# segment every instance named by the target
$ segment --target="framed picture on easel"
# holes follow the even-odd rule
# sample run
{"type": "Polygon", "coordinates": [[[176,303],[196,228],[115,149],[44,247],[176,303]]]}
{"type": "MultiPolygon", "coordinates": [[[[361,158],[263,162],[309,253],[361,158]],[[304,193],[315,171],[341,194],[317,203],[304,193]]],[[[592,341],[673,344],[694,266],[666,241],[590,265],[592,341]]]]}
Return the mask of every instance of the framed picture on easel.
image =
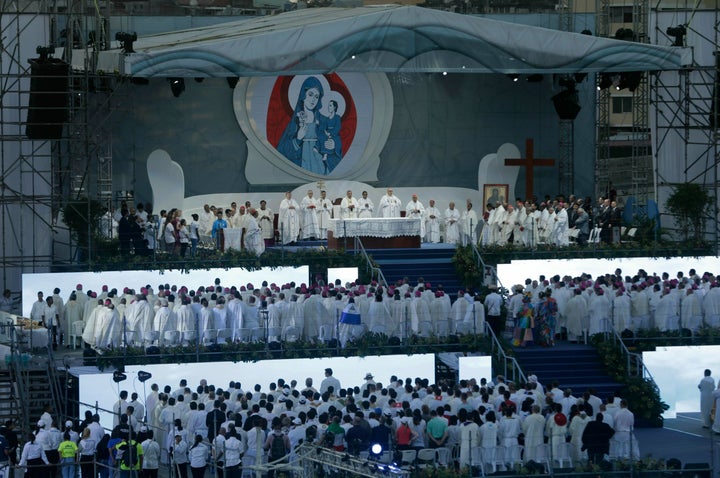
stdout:
{"type": "Polygon", "coordinates": [[[507,202],[508,198],[509,187],[508,184],[483,184],[483,202],[482,206],[484,208],[489,202],[494,206],[498,202],[507,202]]]}

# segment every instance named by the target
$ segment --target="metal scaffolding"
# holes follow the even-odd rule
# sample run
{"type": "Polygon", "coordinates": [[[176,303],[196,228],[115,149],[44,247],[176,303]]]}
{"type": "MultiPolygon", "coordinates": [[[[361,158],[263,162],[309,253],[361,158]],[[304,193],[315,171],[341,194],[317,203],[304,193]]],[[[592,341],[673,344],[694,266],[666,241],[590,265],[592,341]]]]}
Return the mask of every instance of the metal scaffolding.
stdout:
{"type": "MultiPolygon", "coordinates": [[[[686,44],[694,48],[694,62],[689,68],[675,72],[660,72],[653,77],[652,102],[657,133],[653,139],[655,166],[655,198],[661,207],[678,184],[693,183],[701,185],[712,199],[712,206],[706,219],[704,237],[698,238],[714,244],[716,251],[720,249],[720,230],[718,226],[718,199],[720,193],[717,167],[720,156],[718,124],[720,53],[720,1],[703,2],[703,11],[698,10],[698,3],[687,6],[677,15],[670,17],[671,26],[683,26],[687,33],[686,44]]],[[[666,29],[656,26],[654,32],[656,43],[671,42],[666,29]]],[[[662,219],[662,225],[665,230],[675,231],[674,218],[664,215],[662,219]]]]}

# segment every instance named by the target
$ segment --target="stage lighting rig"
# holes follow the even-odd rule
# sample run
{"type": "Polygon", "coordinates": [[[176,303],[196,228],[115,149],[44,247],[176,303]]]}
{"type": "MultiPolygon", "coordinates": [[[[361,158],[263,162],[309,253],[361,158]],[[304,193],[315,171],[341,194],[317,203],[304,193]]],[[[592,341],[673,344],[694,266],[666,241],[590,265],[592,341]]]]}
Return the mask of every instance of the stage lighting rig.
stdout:
{"type": "Polygon", "coordinates": [[[687,33],[686,25],[679,25],[675,27],[668,27],[666,30],[667,35],[674,37],[674,41],[672,46],[683,47],[684,45],[684,40],[687,33]]]}
{"type": "Polygon", "coordinates": [[[115,39],[121,43],[122,49],[125,53],[135,53],[133,46],[133,42],[137,40],[137,32],[130,33],[122,32],[116,32],[115,39]]]}
{"type": "Polygon", "coordinates": [[[49,47],[37,46],[36,51],[36,52],[39,56],[39,62],[46,62],[49,58],[49,57],[53,55],[54,51],[53,47],[49,47]]]}

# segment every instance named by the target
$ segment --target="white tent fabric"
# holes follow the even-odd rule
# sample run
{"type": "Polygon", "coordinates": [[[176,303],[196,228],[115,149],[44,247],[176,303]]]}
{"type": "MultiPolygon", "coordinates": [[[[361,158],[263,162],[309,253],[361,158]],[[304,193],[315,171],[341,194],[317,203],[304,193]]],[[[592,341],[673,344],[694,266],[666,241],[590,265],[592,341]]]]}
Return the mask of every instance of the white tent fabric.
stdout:
{"type": "MultiPolygon", "coordinates": [[[[282,14],[139,38],[134,45],[135,53],[125,54],[118,49],[100,53],[98,68],[138,77],[200,77],[267,76],[291,74],[319,74],[331,72],[423,72],[504,73],[511,74],[673,70],[690,63],[691,55],[689,49],[657,46],[578,34],[411,6],[379,6],[355,8],[320,8],[299,10],[282,14]]],[[[76,55],[78,62],[82,61],[81,55],[76,55]]]]}

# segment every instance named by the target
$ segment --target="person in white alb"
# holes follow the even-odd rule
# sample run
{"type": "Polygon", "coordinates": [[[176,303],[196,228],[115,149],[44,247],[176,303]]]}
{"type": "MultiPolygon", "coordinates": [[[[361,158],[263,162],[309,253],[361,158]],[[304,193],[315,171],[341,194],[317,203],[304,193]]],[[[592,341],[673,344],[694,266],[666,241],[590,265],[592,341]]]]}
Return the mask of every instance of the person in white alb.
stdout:
{"type": "Polygon", "coordinates": [[[426,234],[425,241],[432,243],[440,243],[440,226],[442,219],[439,209],[435,205],[435,201],[431,199],[428,207],[425,211],[425,220],[426,234]]]}
{"type": "Polygon", "coordinates": [[[715,389],[715,381],[711,376],[711,370],[707,369],[704,372],[704,376],[697,387],[700,391],[700,399],[701,417],[703,425],[703,428],[708,428],[712,425],[711,416],[711,412],[714,401],[713,392],[715,389]]]}
{"type": "Polygon", "coordinates": [[[406,218],[415,219],[420,219],[420,235],[422,241],[425,237],[425,221],[424,217],[425,209],[422,203],[418,199],[417,193],[411,196],[411,200],[406,206],[406,218]]]}
{"type": "Polygon", "coordinates": [[[450,202],[448,207],[445,212],[445,242],[449,244],[457,244],[460,239],[459,223],[460,217],[460,212],[455,207],[455,202],[450,202]]]}
{"type": "Polygon", "coordinates": [[[372,218],[374,210],[374,204],[372,200],[368,196],[367,191],[362,191],[362,198],[358,201],[359,205],[358,218],[372,218]]]}
{"type": "Polygon", "coordinates": [[[468,199],[466,206],[466,210],[462,213],[460,221],[462,226],[462,245],[476,244],[477,240],[477,232],[478,220],[477,215],[472,208],[472,203],[468,199]]]}
{"type": "Polygon", "coordinates": [[[340,207],[341,207],[341,219],[347,219],[356,218],[358,209],[358,203],[357,199],[353,197],[351,190],[348,190],[345,197],[342,199],[340,207]]]}
{"type": "Polygon", "coordinates": [[[260,209],[258,212],[258,216],[257,221],[262,231],[262,236],[266,246],[271,244],[274,238],[274,215],[271,209],[267,208],[267,202],[264,200],[260,200],[260,209]]]}
{"type": "Polygon", "coordinates": [[[307,195],[302,200],[300,205],[302,212],[302,239],[315,239],[319,237],[320,233],[317,212],[317,200],[313,197],[314,195],[313,190],[308,190],[307,195]]]}
{"type": "Polygon", "coordinates": [[[379,205],[379,210],[380,216],[384,218],[401,217],[401,210],[400,210],[402,202],[398,197],[394,195],[392,188],[388,188],[386,194],[382,196],[379,205]]]}
{"type": "Polygon", "coordinates": [[[287,244],[295,242],[298,238],[300,225],[299,218],[299,210],[300,208],[297,202],[293,199],[290,191],[287,191],[284,198],[280,204],[279,217],[281,228],[282,243],[287,244]]]}
{"type": "Polygon", "coordinates": [[[326,191],[322,189],[320,199],[318,200],[317,211],[320,234],[320,238],[324,240],[327,238],[327,232],[330,222],[332,215],[333,207],[332,203],[326,196],[326,191]]]}

